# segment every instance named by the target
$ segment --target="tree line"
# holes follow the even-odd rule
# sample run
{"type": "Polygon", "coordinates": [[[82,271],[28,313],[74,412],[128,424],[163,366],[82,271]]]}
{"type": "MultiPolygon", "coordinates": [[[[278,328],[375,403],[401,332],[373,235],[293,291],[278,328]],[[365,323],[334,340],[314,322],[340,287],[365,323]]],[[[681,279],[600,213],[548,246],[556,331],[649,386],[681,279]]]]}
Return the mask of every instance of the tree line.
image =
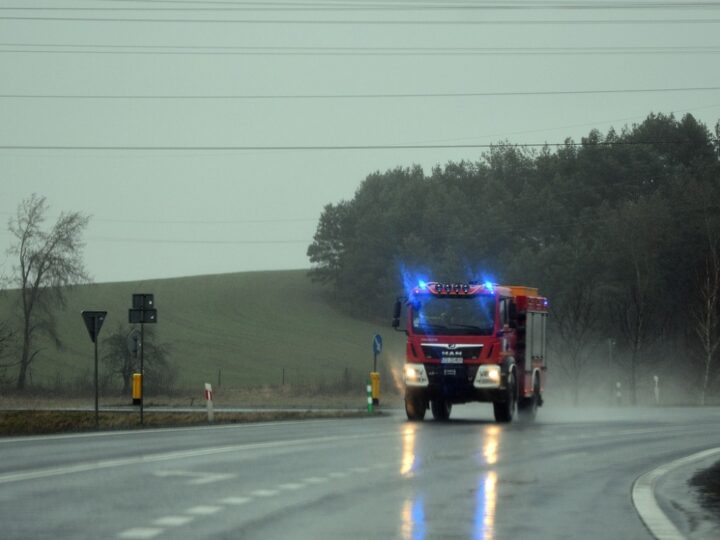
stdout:
{"type": "Polygon", "coordinates": [[[479,279],[538,286],[550,301],[550,341],[556,360],[554,368],[574,390],[575,401],[589,377],[604,369],[622,374],[631,402],[636,403],[640,377],[645,382],[652,369],[681,375],[703,404],[720,378],[717,359],[720,329],[720,121],[713,132],[689,114],[677,119],[672,115],[651,114],[641,123],[605,133],[593,129],[579,144],[569,139],[558,148],[530,149],[508,143],[499,144],[475,161],[450,162],[425,174],[419,165],[372,173],[360,185],[352,199],[326,205],[307,253],[313,265],[309,276],[326,284],[333,300],[349,311],[366,318],[387,318],[392,300],[407,288],[408,275],[452,281],[479,279]]]}

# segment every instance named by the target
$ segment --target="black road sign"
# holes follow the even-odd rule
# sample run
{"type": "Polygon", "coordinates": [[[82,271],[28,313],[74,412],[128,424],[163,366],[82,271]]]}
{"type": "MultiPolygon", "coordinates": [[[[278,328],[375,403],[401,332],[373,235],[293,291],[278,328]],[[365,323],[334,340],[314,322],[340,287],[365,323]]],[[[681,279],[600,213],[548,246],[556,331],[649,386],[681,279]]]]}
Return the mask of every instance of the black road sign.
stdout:
{"type": "Polygon", "coordinates": [[[129,309],[129,323],[133,324],[146,323],[157,323],[157,309],[129,309]]]}
{"type": "Polygon", "coordinates": [[[132,307],[135,309],[145,310],[149,310],[154,308],[154,294],[132,294],[132,307]]]}
{"type": "Polygon", "coordinates": [[[108,311],[82,311],[82,316],[91,339],[94,344],[106,317],[108,311]]]}

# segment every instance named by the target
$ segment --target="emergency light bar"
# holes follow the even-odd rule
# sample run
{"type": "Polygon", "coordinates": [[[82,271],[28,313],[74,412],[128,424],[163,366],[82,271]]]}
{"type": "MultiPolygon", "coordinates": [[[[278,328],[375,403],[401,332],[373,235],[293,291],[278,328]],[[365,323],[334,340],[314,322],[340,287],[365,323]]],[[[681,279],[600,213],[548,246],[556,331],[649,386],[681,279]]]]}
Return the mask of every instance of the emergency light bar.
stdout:
{"type": "Polygon", "coordinates": [[[494,293],[493,284],[487,283],[481,285],[475,282],[465,283],[450,283],[428,282],[421,281],[416,290],[417,293],[429,292],[438,295],[446,295],[459,296],[476,294],[480,292],[486,292],[494,293]]]}

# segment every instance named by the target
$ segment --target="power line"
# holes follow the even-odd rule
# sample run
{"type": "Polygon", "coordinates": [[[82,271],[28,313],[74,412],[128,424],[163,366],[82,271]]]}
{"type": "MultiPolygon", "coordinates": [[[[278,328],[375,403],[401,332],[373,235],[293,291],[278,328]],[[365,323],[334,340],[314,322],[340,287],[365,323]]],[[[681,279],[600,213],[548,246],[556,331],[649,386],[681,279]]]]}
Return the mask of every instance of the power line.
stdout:
{"type": "MultiPolygon", "coordinates": [[[[203,7],[143,7],[70,7],[6,6],[0,7],[1,11],[96,12],[224,12],[275,12],[279,11],[314,12],[352,12],[365,11],[402,12],[425,11],[493,11],[584,10],[603,10],[684,9],[711,9],[720,7],[720,2],[587,2],[510,3],[500,2],[479,4],[471,3],[424,3],[412,4],[403,2],[399,3],[314,3],[202,2],[183,2],[174,1],[162,3],[203,7]]],[[[145,2],[149,4],[159,4],[159,2],[145,2]]]]}
{"type": "Polygon", "coordinates": [[[365,26],[369,25],[392,26],[479,26],[506,25],[532,25],[536,26],[547,25],[674,25],[681,24],[700,25],[720,23],[720,19],[716,18],[644,19],[505,19],[483,20],[444,20],[418,19],[414,20],[330,19],[216,19],[162,18],[86,17],[11,16],[0,16],[0,20],[15,21],[76,22],[150,23],[193,24],[246,24],[269,25],[285,24],[290,25],[354,25],[365,26]]]}
{"type": "Polygon", "coordinates": [[[0,99],[87,99],[110,100],[136,99],[157,100],[288,100],[292,99],[303,100],[330,99],[405,99],[438,98],[506,97],[572,95],[585,95],[635,93],[693,92],[714,91],[720,90],[720,85],[710,87],[689,87],[667,88],[575,90],[541,91],[481,92],[408,93],[329,94],[263,94],[187,95],[175,94],[155,95],[79,94],[0,94],[0,99]]]}
{"type": "Polygon", "coordinates": [[[99,218],[93,217],[92,222],[117,223],[146,224],[167,225],[225,225],[248,224],[285,223],[316,222],[317,218],[276,218],[240,220],[148,220],[108,218],[99,218]]]}
{"type": "Polygon", "coordinates": [[[226,245],[262,245],[285,244],[308,244],[312,242],[308,240],[218,240],[214,239],[202,240],[162,239],[146,238],[113,237],[88,237],[87,241],[110,242],[119,242],[146,243],[181,244],[226,245]]]}
{"type": "Polygon", "coordinates": [[[599,47],[491,47],[483,48],[461,47],[265,47],[132,45],[70,44],[0,43],[0,54],[73,54],[114,55],[173,55],[228,56],[489,56],[511,56],[630,55],[658,55],[715,54],[720,53],[720,47],[709,46],[599,47]]]}
{"type": "Polygon", "coordinates": [[[0,150],[15,150],[19,151],[36,150],[63,151],[137,151],[160,152],[209,151],[325,151],[390,150],[452,149],[474,149],[483,148],[487,149],[504,147],[527,148],[595,146],[626,146],[669,145],[678,144],[678,141],[659,141],[650,141],[596,142],[592,143],[580,142],[508,144],[435,144],[387,145],[323,145],[311,146],[307,145],[289,146],[192,146],[110,146],[88,145],[0,145],[0,150]]]}

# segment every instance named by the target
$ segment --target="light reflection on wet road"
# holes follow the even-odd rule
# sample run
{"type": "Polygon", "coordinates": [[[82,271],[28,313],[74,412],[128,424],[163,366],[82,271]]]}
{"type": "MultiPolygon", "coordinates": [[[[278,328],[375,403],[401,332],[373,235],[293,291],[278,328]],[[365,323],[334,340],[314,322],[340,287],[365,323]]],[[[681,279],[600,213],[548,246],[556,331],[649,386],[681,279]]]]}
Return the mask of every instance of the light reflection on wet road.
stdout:
{"type": "MultiPolygon", "coordinates": [[[[474,540],[492,540],[494,536],[494,527],[497,497],[496,487],[498,480],[498,472],[492,468],[480,472],[477,476],[477,486],[475,491],[472,530],[468,536],[474,540]]],[[[428,530],[426,521],[425,500],[431,494],[420,491],[405,499],[401,515],[401,539],[406,540],[425,540],[428,530]]],[[[412,475],[420,463],[417,446],[417,430],[422,428],[417,424],[408,424],[402,431],[402,453],[400,473],[405,476],[412,475]]],[[[477,430],[479,435],[478,444],[485,465],[491,466],[497,463],[503,427],[495,425],[487,425],[477,430]]]]}

